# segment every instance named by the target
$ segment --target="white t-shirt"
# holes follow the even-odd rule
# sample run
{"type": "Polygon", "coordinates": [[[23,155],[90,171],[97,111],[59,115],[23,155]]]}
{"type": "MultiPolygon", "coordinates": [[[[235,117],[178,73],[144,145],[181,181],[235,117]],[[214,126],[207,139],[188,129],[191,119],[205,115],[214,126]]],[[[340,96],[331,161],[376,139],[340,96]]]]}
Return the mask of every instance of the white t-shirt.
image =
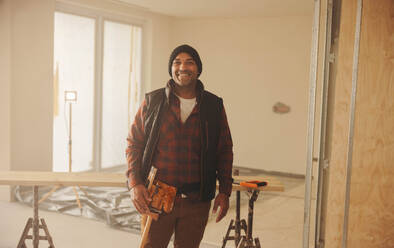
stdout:
{"type": "Polygon", "coordinates": [[[187,99],[177,96],[179,98],[180,102],[180,109],[181,119],[182,123],[184,123],[191,113],[194,108],[194,107],[196,104],[196,98],[188,99],[187,99]]]}

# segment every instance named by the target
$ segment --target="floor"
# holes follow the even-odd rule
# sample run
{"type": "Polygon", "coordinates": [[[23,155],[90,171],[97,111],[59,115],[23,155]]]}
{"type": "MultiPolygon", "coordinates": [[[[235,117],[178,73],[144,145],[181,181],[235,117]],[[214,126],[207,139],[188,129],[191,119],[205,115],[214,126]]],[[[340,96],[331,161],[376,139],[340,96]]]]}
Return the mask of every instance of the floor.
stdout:
{"type": "MultiPolygon", "coordinates": [[[[302,247],[304,212],[304,179],[281,176],[280,179],[285,187],[285,192],[261,192],[255,204],[253,231],[253,236],[259,238],[262,248],[302,247]]],[[[131,230],[127,231],[116,229],[101,221],[58,213],[44,210],[39,211],[40,218],[44,218],[54,241],[55,247],[59,248],[87,248],[92,247],[97,248],[120,247],[138,247],[140,239],[139,232],[131,230]]],[[[27,220],[33,213],[32,208],[19,202],[8,202],[0,201],[0,248],[14,248],[17,244],[27,220]]],[[[200,247],[205,248],[221,247],[222,240],[225,235],[230,221],[235,218],[235,192],[230,199],[230,208],[227,216],[220,223],[215,223],[215,216],[211,215],[204,235],[203,242],[200,247]]],[[[242,192],[241,197],[241,218],[247,219],[248,195],[242,192]]],[[[225,247],[235,247],[234,242],[230,240],[225,247]]],[[[40,247],[48,247],[46,241],[40,241],[40,247]]],[[[312,210],[316,202],[312,199],[312,210]]],[[[311,228],[315,224],[311,223],[311,228]]],[[[310,234],[312,240],[313,233],[310,234]]],[[[27,247],[32,247],[30,243],[27,247]]]]}
{"type": "MultiPolygon", "coordinates": [[[[253,237],[258,237],[262,248],[267,248],[302,247],[304,219],[304,193],[305,195],[304,179],[285,177],[279,177],[285,187],[285,192],[261,192],[254,206],[253,237]]],[[[230,204],[231,206],[228,214],[220,223],[215,223],[215,216],[211,216],[204,237],[204,241],[216,244],[220,247],[222,239],[225,235],[231,219],[235,219],[235,194],[233,194],[230,204]]],[[[247,221],[248,197],[245,193],[241,193],[241,217],[247,221]]],[[[225,247],[235,247],[234,241],[228,241],[225,247]]],[[[312,201],[312,208],[316,203],[315,196],[312,201]]],[[[310,233],[311,243],[314,234],[310,233]]],[[[314,216],[313,208],[310,216],[314,216]]],[[[313,222],[310,227],[313,227],[313,222]]]]}

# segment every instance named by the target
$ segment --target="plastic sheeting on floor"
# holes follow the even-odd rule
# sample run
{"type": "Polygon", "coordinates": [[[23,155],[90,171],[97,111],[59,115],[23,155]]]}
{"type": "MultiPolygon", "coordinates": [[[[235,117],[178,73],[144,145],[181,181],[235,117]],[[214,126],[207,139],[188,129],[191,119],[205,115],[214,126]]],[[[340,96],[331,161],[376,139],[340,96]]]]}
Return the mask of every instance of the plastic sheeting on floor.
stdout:
{"type": "MultiPolygon", "coordinates": [[[[39,204],[39,209],[62,213],[76,216],[80,216],[101,221],[114,228],[132,232],[139,232],[140,228],[140,215],[134,207],[131,201],[129,193],[126,189],[115,187],[75,187],[81,204],[81,209],[78,205],[73,187],[60,187],[47,198],[39,204]]],[[[33,198],[32,187],[21,186],[17,186],[14,192],[15,198],[19,201],[27,205],[32,206],[33,202],[33,198]]],[[[50,186],[40,186],[38,189],[40,199],[55,187],[50,186]]]]}

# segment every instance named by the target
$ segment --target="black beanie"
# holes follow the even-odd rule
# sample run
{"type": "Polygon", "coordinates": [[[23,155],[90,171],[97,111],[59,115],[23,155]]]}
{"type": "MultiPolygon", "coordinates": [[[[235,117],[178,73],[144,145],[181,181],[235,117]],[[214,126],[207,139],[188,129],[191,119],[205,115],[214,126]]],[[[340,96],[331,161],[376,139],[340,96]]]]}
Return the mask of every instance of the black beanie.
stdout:
{"type": "Polygon", "coordinates": [[[173,61],[177,56],[178,54],[182,53],[186,53],[190,55],[192,57],[196,64],[198,69],[198,76],[201,74],[202,70],[202,63],[200,57],[198,53],[194,48],[190,46],[185,44],[186,45],[181,45],[175,48],[171,54],[169,60],[168,68],[170,76],[172,76],[172,65],[173,61]]]}

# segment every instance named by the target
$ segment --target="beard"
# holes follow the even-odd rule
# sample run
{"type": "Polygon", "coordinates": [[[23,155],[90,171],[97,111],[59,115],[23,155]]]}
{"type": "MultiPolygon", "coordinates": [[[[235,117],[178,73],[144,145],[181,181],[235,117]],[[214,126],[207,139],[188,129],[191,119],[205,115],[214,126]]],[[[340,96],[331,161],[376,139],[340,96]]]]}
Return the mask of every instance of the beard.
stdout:
{"type": "Polygon", "coordinates": [[[194,84],[194,83],[197,79],[191,71],[178,71],[176,72],[175,73],[175,77],[173,78],[176,83],[180,86],[188,86],[194,84]]]}

